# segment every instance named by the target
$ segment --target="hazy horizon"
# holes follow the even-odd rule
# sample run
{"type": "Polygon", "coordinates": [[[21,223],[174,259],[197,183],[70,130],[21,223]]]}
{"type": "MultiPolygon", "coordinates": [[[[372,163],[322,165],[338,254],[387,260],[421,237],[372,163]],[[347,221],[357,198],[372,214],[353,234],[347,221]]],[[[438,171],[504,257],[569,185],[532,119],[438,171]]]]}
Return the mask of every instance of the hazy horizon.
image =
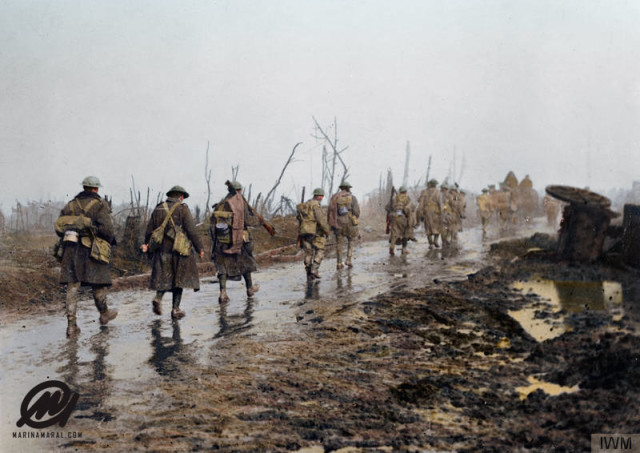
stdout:
{"type": "Polygon", "coordinates": [[[528,173],[538,191],[550,184],[565,184],[605,193],[615,189],[631,189],[640,164],[640,2],[624,1],[394,1],[134,1],[8,1],[0,3],[0,24],[3,106],[0,110],[0,178],[3,186],[0,209],[8,215],[16,201],[67,200],[78,192],[84,176],[97,175],[115,204],[128,203],[132,175],[144,201],[147,187],[159,194],[180,183],[192,194],[188,204],[203,208],[206,200],[205,151],[209,142],[213,202],[225,193],[224,181],[230,178],[232,166],[239,165],[239,181],[264,195],[273,185],[296,142],[302,142],[283,179],[278,193],[297,200],[303,185],[309,190],[320,184],[321,144],[312,137],[315,117],[326,131],[337,118],[337,133],[356,196],[374,190],[390,168],[398,185],[402,180],[407,142],[411,145],[410,185],[425,179],[428,159],[432,156],[430,176],[441,180],[452,172],[462,187],[477,192],[488,184],[498,184],[511,169],[520,180],[528,173]]]}

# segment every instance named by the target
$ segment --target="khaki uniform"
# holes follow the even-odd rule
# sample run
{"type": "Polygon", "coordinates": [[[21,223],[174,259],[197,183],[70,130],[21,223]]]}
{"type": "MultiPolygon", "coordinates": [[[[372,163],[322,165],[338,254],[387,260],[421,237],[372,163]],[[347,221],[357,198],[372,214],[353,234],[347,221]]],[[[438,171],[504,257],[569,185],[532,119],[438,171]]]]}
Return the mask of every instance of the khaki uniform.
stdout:
{"type": "Polygon", "coordinates": [[[152,255],[152,268],[149,288],[156,291],[153,304],[159,304],[165,292],[171,291],[173,296],[173,309],[178,310],[184,288],[191,288],[195,291],[199,291],[199,277],[196,256],[204,249],[202,240],[196,229],[195,221],[187,205],[181,202],[179,198],[168,197],[166,201],[156,206],[147,225],[145,233],[145,244],[149,243],[154,230],[162,225],[169,211],[173,209],[171,219],[165,224],[165,234],[161,245],[152,255]],[[182,229],[193,246],[190,256],[182,256],[173,250],[175,232],[174,225],[182,229]]]}
{"type": "Polygon", "coordinates": [[[432,186],[423,191],[420,196],[418,203],[418,215],[424,219],[424,225],[430,248],[434,247],[438,247],[438,237],[441,233],[442,229],[442,212],[440,192],[435,186],[432,186]]]}
{"type": "Polygon", "coordinates": [[[308,278],[311,279],[320,277],[319,272],[319,268],[324,257],[326,242],[330,229],[326,215],[322,208],[319,200],[314,198],[305,202],[306,211],[311,214],[309,219],[305,219],[305,226],[304,230],[299,230],[301,247],[304,252],[304,263],[308,278]],[[315,233],[310,233],[307,224],[315,225],[315,233]]]}
{"type": "Polygon", "coordinates": [[[355,196],[349,191],[343,189],[332,197],[329,208],[328,217],[330,227],[334,231],[336,238],[337,268],[342,268],[342,252],[344,240],[347,239],[347,255],[345,264],[351,268],[354,249],[354,241],[358,235],[358,221],[360,214],[360,210],[358,202],[355,196]]]}
{"type": "Polygon", "coordinates": [[[504,190],[494,192],[492,196],[492,200],[494,204],[494,207],[498,215],[499,223],[501,228],[504,228],[506,224],[510,219],[511,215],[511,193],[506,189],[502,189],[504,190]]]}
{"type": "Polygon", "coordinates": [[[415,220],[415,206],[409,197],[406,193],[398,193],[386,206],[386,210],[390,220],[389,229],[390,234],[389,241],[389,251],[393,256],[396,245],[401,245],[403,254],[408,253],[406,249],[409,240],[415,240],[414,232],[415,220]]]}
{"type": "Polygon", "coordinates": [[[67,239],[62,242],[63,251],[61,264],[60,283],[66,285],[66,314],[70,325],[76,325],[78,291],[81,285],[91,287],[96,308],[102,315],[108,311],[107,302],[107,287],[112,284],[111,275],[111,263],[103,263],[91,257],[92,236],[100,238],[112,245],[116,242],[110,207],[97,193],[90,191],[81,192],[61,210],[59,218],[63,216],[83,216],[90,219],[91,227],[67,228],[67,232],[72,232],[77,234],[66,234],[65,232],[55,231],[62,238],[67,239]]]}
{"type": "Polygon", "coordinates": [[[476,197],[476,202],[478,209],[478,214],[481,220],[482,228],[483,233],[486,233],[490,220],[493,210],[490,194],[484,193],[476,197]]]}
{"type": "Polygon", "coordinates": [[[448,194],[447,200],[443,209],[443,222],[446,226],[447,243],[457,241],[459,231],[461,230],[462,220],[459,193],[456,191],[450,191],[448,194]]]}

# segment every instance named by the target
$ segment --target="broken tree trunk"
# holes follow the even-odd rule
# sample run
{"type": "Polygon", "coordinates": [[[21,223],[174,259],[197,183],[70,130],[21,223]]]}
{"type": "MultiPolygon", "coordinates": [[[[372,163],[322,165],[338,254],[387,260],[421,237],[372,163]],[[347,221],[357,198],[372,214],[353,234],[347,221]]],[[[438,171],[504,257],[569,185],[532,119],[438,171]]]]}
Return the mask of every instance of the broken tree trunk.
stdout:
{"type": "Polygon", "coordinates": [[[563,212],[560,228],[557,253],[557,257],[562,260],[575,261],[594,261],[599,258],[602,252],[602,246],[612,217],[616,215],[609,208],[611,202],[608,198],[587,190],[564,186],[548,186],[545,191],[552,196],[568,203],[563,212]]]}

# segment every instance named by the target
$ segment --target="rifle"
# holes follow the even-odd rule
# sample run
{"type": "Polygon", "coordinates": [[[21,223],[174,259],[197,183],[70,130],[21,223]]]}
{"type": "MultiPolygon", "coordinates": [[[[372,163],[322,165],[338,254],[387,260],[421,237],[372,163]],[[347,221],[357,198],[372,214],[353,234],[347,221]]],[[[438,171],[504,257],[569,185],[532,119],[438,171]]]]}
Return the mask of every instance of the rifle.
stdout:
{"type": "MultiPolygon", "coordinates": [[[[302,240],[300,235],[298,232],[297,239],[297,243],[296,241],[297,248],[302,248],[302,240]]],[[[305,192],[306,186],[303,186],[302,190],[301,203],[304,203],[305,199],[305,192]]]]}
{"type": "Polygon", "coordinates": [[[396,193],[396,189],[393,185],[392,188],[389,203],[389,207],[388,211],[387,209],[385,234],[389,234],[390,232],[391,211],[391,210],[393,206],[393,198],[396,193]]]}
{"type": "MultiPolygon", "coordinates": [[[[270,235],[274,236],[276,232],[274,227],[265,220],[248,202],[245,198],[241,192],[241,195],[245,204],[253,214],[257,217],[261,224],[270,235]]],[[[229,188],[231,183],[228,179],[225,183],[229,188]]]]}

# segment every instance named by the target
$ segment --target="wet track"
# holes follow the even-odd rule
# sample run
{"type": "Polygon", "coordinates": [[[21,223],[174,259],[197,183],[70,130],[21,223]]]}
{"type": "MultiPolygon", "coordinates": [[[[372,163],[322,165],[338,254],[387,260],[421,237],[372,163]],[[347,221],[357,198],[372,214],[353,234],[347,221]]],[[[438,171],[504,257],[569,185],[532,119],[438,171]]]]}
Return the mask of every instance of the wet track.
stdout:
{"type": "Polygon", "coordinates": [[[9,451],[31,451],[45,442],[48,449],[69,445],[69,440],[13,439],[13,433],[31,431],[28,427],[16,428],[22,399],[35,385],[50,379],[58,379],[80,393],[78,404],[64,429],[54,425],[50,430],[64,433],[80,431],[88,425],[98,432],[103,423],[127,432],[127,414],[143,411],[153,404],[154,390],[158,382],[182,381],[181,364],[213,367],[237,354],[233,343],[239,336],[251,338],[254,342],[267,343],[301,335],[316,321],[308,303],[335,308],[335,313],[347,305],[354,306],[384,292],[426,285],[431,280],[464,279],[466,275],[479,269],[484,245],[477,229],[462,232],[459,250],[427,250],[425,237],[410,245],[411,255],[388,257],[386,241],[361,244],[357,251],[354,268],[335,271],[335,258],[327,257],[321,268],[323,279],[315,284],[306,284],[302,263],[298,262],[271,266],[256,273],[254,279],[261,289],[252,300],[248,300],[242,282],[228,282],[230,303],[221,305],[217,302],[218,286],[214,277],[202,278],[200,292],[185,292],[182,305],[188,316],[176,323],[170,319],[170,295],[165,295],[162,317],[151,312],[152,291],[131,291],[109,294],[109,305],[119,311],[119,316],[107,326],[100,326],[92,299],[80,301],[78,323],[83,331],[77,339],[65,338],[66,321],[64,315],[32,317],[4,326],[0,333],[0,400],[2,404],[1,445],[9,451]]]}

